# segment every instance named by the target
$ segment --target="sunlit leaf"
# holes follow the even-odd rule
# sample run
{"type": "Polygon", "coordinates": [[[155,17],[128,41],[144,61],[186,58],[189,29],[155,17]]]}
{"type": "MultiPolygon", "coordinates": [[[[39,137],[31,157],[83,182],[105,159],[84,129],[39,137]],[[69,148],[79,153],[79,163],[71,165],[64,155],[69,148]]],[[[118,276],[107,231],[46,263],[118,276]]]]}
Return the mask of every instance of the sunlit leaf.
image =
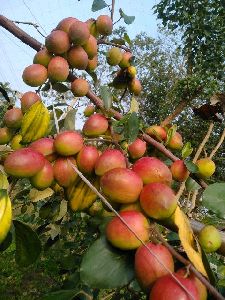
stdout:
{"type": "Polygon", "coordinates": [[[64,120],[64,129],[67,130],[75,130],[75,125],[76,117],[77,109],[72,109],[70,110],[69,110],[64,120]]]}
{"type": "Polygon", "coordinates": [[[191,155],[192,151],[193,153],[193,148],[191,147],[191,143],[189,142],[187,142],[182,149],[182,158],[184,159],[191,155]]]}
{"type": "Polygon", "coordinates": [[[36,202],[44,199],[49,197],[53,195],[54,191],[50,188],[48,188],[42,191],[38,190],[34,188],[30,190],[29,197],[30,198],[32,202],[36,202]]]}
{"type": "Polygon", "coordinates": [[[225,218],[225,183],[216,183],[209,185],[204,191],[202,197],[203,198],[202,205],[204,206],[215,213],[216,215],[220,217],[225,218]]]}
{"type": "Polygon", "coordinates": [[[94,0],[92,4],[92,9],[90,9],[94,12],[95,12],[104,8],[108,6],[106,2],[103,0],[94,0]]]}

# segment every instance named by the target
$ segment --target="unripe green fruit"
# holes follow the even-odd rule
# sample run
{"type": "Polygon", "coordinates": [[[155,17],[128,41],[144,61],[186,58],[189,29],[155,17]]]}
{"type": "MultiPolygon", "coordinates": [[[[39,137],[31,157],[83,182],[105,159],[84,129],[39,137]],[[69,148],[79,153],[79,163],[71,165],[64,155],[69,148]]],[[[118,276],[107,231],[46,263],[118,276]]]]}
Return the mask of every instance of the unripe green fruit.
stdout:
{"type": "Polygon", "coordinates": [[[77,153],[82,149],[83,145],[83,140],[82,136],[78,132],[70,130],[71,131],[65,131],[58,134],[55,139],[54,146],[57,153],[64,156],[68,156],[73,155],[77,153]]]}
{"type": "Polygon", "coordinates": [[[96,24],[96,20],[92,18],[90,19],[89,19],[85,22],[88,26],[91,36],[92,34],[95,38],[99,37],[99,32],[97,30],[96,24]]]}
{"type": "Polygon", "coordinates": [[[96,23],[96,27],[98,32],[103,35],[107,36],[111,34],[112,33],[113,25],[112,21],[110,17],[106,15],[101,15],[97,18],[96,23]]]}
{"type": "Polygon", "coordinates": [[[23,119],[23,115],[21,109],[17,108],[12,108],[5,113],[4,118],[4,122],[7,127],[17,129],[21,127],[22,119],[23,119]]]}
{"type": "Polygon", "coordinates": [[[22,136],[20,134],[16,134],[18,135],[15,135],[12,139],[10,143],[11,147],[13,150],[17,150],[23,148],[23,145],[20,144],[21,140],[22,142],[22,136]]]}
{"type": "Polygon", "coordinates": [[[90,87],[88,82],[84,79],[80,78],[76,79],[71,83],[71,90],[74,95],[74,96],[78,97],[82,97],[86,95],[88,92],[90,87]]]}
{"type": "Polygon", "coordinates": [[[88,40],[83,46],[83,48],[87,54],[89,59],[93,59],[97,54],[98,47],[97,46],[97,42],[96,38],[91,35],[90,36],[88,40]]]}
{"type": "MultiPolygon", "coordinates": [[[[125,250],[130,250],[138,248],[142,244],[136,237],[126,226],[119,218],[120,217],[116,216],[107,224],[106,229],[106,236],[112,245],[120,249],[125,250]]],[[[148,221],[144,215],[140,212],[136,211],[124,211],[119,213],[120,215],[131,228],[138,236],[144,242],[148,241],[149,237],[149,225],[148,221]]]]}
{"type": "Polygon", "coordinates": [[[38,173],[43,167],[45,162],[45,159],[43,155],[34,150],[30,148],[24,148],[17,150],[8,155],[4,163],[4,168],[6,173],[8,173],[8,174],[16,177],[21,178],[31,177],[38,173]]]}
{"type": "Polygon", "coordinates": [[[74,46],[73,48],[72,46],[68,52],[68,59],[69,65],[73,68],[79,69],[80,70],[84,70],[87,68],[88,64],[88,56],[84,49],[80,46],[74,46]]]}
{"type": "Polygon", "coordinates": [[[44,84],[47,79],[47,69],[43,66],[39,64],[32,64],[24,69],[22,77],[24,82],[28,85],[32,87],[36,87],[41,85],[44,84]]]}
{"type": "Polygon", "coordinates": [[[1,128],[0,129],[0,145],[2,145],[6,144],[11,140],[12,136],[12,134],[9,128],[5,127],[1,128]]]}
{"type": "Polygon", "coordinates": [[[222,240],[219,231],[212,225],[206,225],[200,232],[198,238],[199,238],[199,242],[201,246],[206,253],[214,252],[218,250],[220,247],[222,243],[222,240]]]}
{"type": "Polygon", "coordinates": [[[69,33],[69,29],[72,24],[77,21],[78,21],[76,18],[72,17],[68,17],[63,19],[58,23],[58,24],[56,28],[57,30],[61,30],[67,33],[67,34],[69,33]]]}
{"type": "Polygon", "coordinates": [[[91,105],[89,105],[85,108],[84,112],[84,116],[87,117],[91,116],[95,111],[95,106],[91,105]]]}
{"type": "Polygon", "coordinates": [[[75,45],[83,45],[88,42],[88,40],[90,36],[90,32],[87,24],[84,22],[77,20],[76,22],[72,23],[72,24],[69,29],[69,35],[70,39],[73,43],[75,45]]]}
{"type": "Polygon", "coordinates": [[[120,49],[116,47],[112,48],[107,52],[107,61],[109,65],[114,66],[119,64],[122,58],[122,53],[120,49]]]}
{"type": "Polygon", "coordinates": [[[53,170],[53,168],[51,164],[48,160],[45,160],[45,163],[42,169],[32,177],[30,179],[31,184],[37,189],[42,190],[43,190],[49,187],[52,183],[54,179],[53,170]]]}
{"type": "Polygon", "coordinates": [[[33,62],[35,64],[39,64],[45,66],[43,67],[47,67],[50,61],[53,57],[53,56],[50,52],[49,54],[48,50],[45,48],[41,50],[36,53],[34,57],[33,62]]]}
{"type": "Polygon", "coordinates": [[[214,174],[216,168],[215,164],[211,159],[206,157],[206,158],[199,159],[196,163],[196,164],[198,167],[198,174],[199,176],[204,178],[208,178],[214,174]]]}
{"type": "Polygon", "coordinates": [[[69,74],[69,66],[67,60],[62,57],[58,56],[57,56],[53,58],[52,58],[48,65],[48,78],[52,81],[59,82],[66,81],[67,78],[69,74]]]}
{"type": "Polygon", "coordinates": [[[54,30],[46,37],[45,44],[46,47],[49,52],[53,52],[55,54],[62,54],[68,51],[70,47],[70,42],[69,37],[67,33],[61,30],[54,30]]]}
{"type": "Polygon", "coordinates": [[[36,92],[29,91],[29,92],[24,93],[21,99],[20,98],[21,104],[21,109],[24,114],[32,105],[38,101],[42,101],[41,100],[38,94],[34,93],[36,92]]]}

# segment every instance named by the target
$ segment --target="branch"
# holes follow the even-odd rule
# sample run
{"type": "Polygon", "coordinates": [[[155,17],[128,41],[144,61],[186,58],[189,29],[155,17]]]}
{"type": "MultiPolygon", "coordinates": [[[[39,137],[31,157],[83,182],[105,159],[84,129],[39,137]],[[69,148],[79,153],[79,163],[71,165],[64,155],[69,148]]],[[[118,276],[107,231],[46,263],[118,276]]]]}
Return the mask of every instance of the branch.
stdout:
{"type": "Polygon", "coordinates": [[[102,45],[101,44],[105,45],[109,45],[120,48],[126,51],[127,52],[131,52],[131,50],[125,46],[115,43],[107,41],[106,41],[103,39],[99,39],[97,42],[98,45],[102,45]]]}
{"type": "Polygon", "coordinates": [[[189,102],[185,100],[181,101],[183,102],[180,102],[173,112],[168,116],[166,118],[164,121],[162,121],[160,125],[164,127],[165,126],[171,123],[184,109],[188,104],[189,102]]]}
{"type": "Polygon", "coordinates": [[[215,147],[212,151],[210,155],[209,156],[210,159],[212,159],[212,158],[216,153],[222,144],[225,138],[225,129],[224,129],[219,141],[215,147]]]}
{"type": "Polygon", "coordinates": [[[32,26],[37,30],[40,35],[45,38],[45,34],[44,36],[41,31],[37,28],[39,28],[39,25],[31,22],[16,21],[11,21],[17,24],[23,24],[32,26]]]}
{"type": "MultiPolygon", "coordinates": [[[[16,26],[13,22],[9,20],[5,17],[0,15],[0,25],[1,25],[22,41],[34,49],[38,51],[40,50],[42,45],[37,41],[31,37],[25,32],[16,26]]],[[[147,134],[143,134],[143,139],[147,142],[151,144],[161,152],[173,161],[179,160],[179,158],[177,157],[171,152],[163,145],[155,140],[147,134]]],[[[103,101],[90,90],[89,91],[86,96],[87,97],[99,108],[104,110],[104,105],[103,101]]],[[[117,120],[119,120],[124,116],[121,114],[117,111],[113,109],[110,109],[109,112],[117,120]]],[[[74,76],[71,72],[68,77],[68,81],[72,82],[73,81],[78,77],[74,76]]],[[[195,178],[200,184],[203,188],[207,185],[202,181],[200,182],[199,180],[195,178]]]]}
{"type": "Polygon", "coordinates": [[[171,253],[174,257],[188,267],[201,282],[206,286],[209,291],[215,298],[216,299],[221,300],[225,300],[225,299],[210,283],[193,265],[175,250],[164,238],[159,231],[155,228],[154,231],[156,232],[157,236],[157,237],[162,243],[171,253]]]}
{"type": "Polygon", "coordinates": [[[112,0],[111,13],[111,19],[113,23],[114,10],[115,4],[115,0],[112,0]]]}

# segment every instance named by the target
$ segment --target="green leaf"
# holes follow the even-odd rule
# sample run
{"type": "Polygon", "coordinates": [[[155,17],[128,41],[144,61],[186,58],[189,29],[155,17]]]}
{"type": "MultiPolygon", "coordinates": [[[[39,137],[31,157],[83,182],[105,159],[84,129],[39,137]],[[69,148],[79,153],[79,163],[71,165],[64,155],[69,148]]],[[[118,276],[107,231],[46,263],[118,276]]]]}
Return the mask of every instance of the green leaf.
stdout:
{"type": "Polygon", "coordinates": [[[108,86],[106,85],[104,85],[100,87],[100,94],[102,99],[104,103],[104,105],[107,110],[111,108],[112,102],[112,95],[110,90],[108,86]]]}
{"type": "Polygon", "coordinates": [[[0,245],[0,252],[3,252],[4,251],[11,245],[12,241],[12,233],[9,231],[6,237],[0,245]]]}
{"type": "Polygon", "coordinates": [[[224,218],[225,218],[225,196],[224,198],[225,192],[225,183],[216,183],[209,185],[204,191],[202,196],[203,198],[202,205],[212,211],[218,216],[224,218]]]}
{"type": "Polygon", "coordinates": [[[3,171],[2,172],[0,168],[0,189],[8,189],[9,185],[9,183],[7,179],[7,177],[3,171]]]}
{"type": "Polygon", "coordinates": [[[130,46],[132,44],[131,40],[128,34],[126,33],[124,33],[124,39],[130,46]]]}
{"type": "Polygon", "coordinates": [[[42,247],[41,248],[41,243],[39,239],[37,234],[26,224],[20,221],[14,219],[13,223],[15,228],[16,248],[16,261],[19,266],[28,266],[36,261],[40,254],[42,247]]]}
{"type": "Polygon", "coordinates": [[[124,22],[128,25],[132,24],[134,22],[135,18],[135,16],[128,16],[124,13],[122,9],[120,7],[119,11],[120,15],[124,20],[124,22]]]}
{"type": "Polygon", "coordinates": [[[182,150],[182,158],[184,159],[191,155],[192,151],[193,153],[193,148],[191,147],[191,143],[189,142],[187,142],[184,146],[182,150]]]}
{"type": "Polygon", "coordinates": [[[84,256],[81,265],[80,274],[82,281],[88,285],[93,288],[109,289],[120,287],[125,285],[129,283],[134,277],[133,260],[127,252],[121,251],[114,248],[106,241],[105,237],[101,237],[101,238],[94,242],[88,250],[84,256]]]}
{"type": "Polygon", "coordinates": [[[75,296],[79,294],[80,293],[76,290],[78,289],[73,289],[75,290],[62,290],[54,292],[51,293],[43,297],[42,300],[72,300],[75,296]]]}
{"type": "Polygon", "coordinates": [[[171,126],[167,132],[167,139],[166,140],[165,145],[168,145],[170,142],[175,133],[176,133],[177,129],[177,125],[176,124],[172,126],[172,128],[171,126]]]}
{"type": "Polygon", "coordinates": [[[94,12],[95,12],[104,8],[108,6],[106,2],[103,0],[94,0],[92,4],[92,6],[91,10],[94,12]]]}
{"type": "Polygon", "coordinates": [[[127,125],[127,133],[128,143],[132,143],[137,137],[139,132],[139,125],[140,123],[137,114],[134,112],[132,112],[128,120],[127,125]]]}
{"type": "Polygon", "coordinates": [[[45,83],[43,87],[42,86],[41,91],[43,91],[44,92],[49,90],[50,88],[50,83],[48,82],[46,83],[45,83]]]}
{"type": "Polygon", "coordinates": [[[200,186],[196,181],[189,177],[188,178],[185,183],[186,188],[188,192],[192,191],[197,190],[201,187],[200,186]]]}
{"type": "Polygon", "coordinates": [[[189,172],[193,173],[197,173],[198,172],[198,168],[192,161],[188,160],[184,160],[184,163],[187,168],[189,172]]]}
{"type": "Polygon", "coordinates": [[[68,91],[69,89],[67,86],[61,83],[57,82],[58,83],[53,83],[52,86],[52,88],[56,91],[60,93],[64,93],[68,91]]]}
{"type": "Polygon", "coordinates": [[[115,38],[110,41],[110,42],[120,45],[125,45],[125,43],[124,39],[120,38],[115,38]]]}
{"type": "Polygon", "coordinates": [[[64,129],[67,130],[75,130],[75,124],[77,109],[72,109],[70,110],[69,110],[65,118],[64,123],[64,129]]]}

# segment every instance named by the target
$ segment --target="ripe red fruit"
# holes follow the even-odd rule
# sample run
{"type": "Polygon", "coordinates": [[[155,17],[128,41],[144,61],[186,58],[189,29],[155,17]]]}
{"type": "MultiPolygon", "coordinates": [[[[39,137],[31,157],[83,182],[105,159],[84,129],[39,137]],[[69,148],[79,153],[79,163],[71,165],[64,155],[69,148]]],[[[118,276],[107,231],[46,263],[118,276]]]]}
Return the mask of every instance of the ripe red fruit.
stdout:
{"type": "Polygon", "coordinates": [[[49,138],[45,137],[33,142],[28,146],[40,153],[44,155],[47,160],[51,162],[54,160],[55,160],[56,156],[54,144],[54,140],[53,138],[49,138]]]}
{"type": "Polygon", "coordinates": [[[61,82],[66,80],[69,74],[69,66],[67,60],[62,57],[58,56],[52,58],[48,65],[48,78],[52,81],[61,82]]]}
{"type": "Polygon", "coordinates": [[[80,151],[77,156],[77,164],[80,171],[84,173],[91,174],[94,170],[95,164],[99,156],[99,153],[96,147],[92,146],[84,146],[80,151]]]}
{"type": "Polygon", "coordinates": [[[172,255],[166,247],[160,244],[155,244],[150,242],[146,244],[149,250],[145,246],[141,245],[137,250],[135,256],[135,271],[136,277],[141,286],[145,289],[149,289],[156,280],[161,277],[168,274],[168,270],[163,267],[164,264],[172,273],[174,270],[174,263],[172,255]],[[158,259],[158,261],[154,256],[155,255],[158,259]]]}
{"type": "Polygon", "coordinates": [[[199,300],[207,300],[207,290],[205,286],[193,273],[189,271],[185,268],[183,268],[178,270],[177,270],[176,274],[178,274],[185,278],[187,278],[194,282],[195,285],[197,289],[199,297],[199,300]]]}
{"type": "MultiPolygon", "coordinates": [[[[141,244],[141,243],[119,218],[120,217],[116,216],[107,224],[106,229],[106,236],[112,245],[123,250],[130,250],[138,248],[141,244]]],[[[136,211],[124,211],[119,214],[124,220],[138,236],[144,242],[148,241],[149,237],[149,225],[148,221],[144,215],[140,212],[136,211]]]]}
{"type": "Polygon", "coordinates": [[[143,210],[149,217],[160,220],[169,218],[173,213],[175,210],[177,206],[177,202],[175,194],[173,190],[168,186],[162,183],[151,183],[144,186],[140,195],[140,203],[143,210]]]}
{"type": "Polygon", "coordinates": [[[96,113],[92,115],[86,120],[86,121],[83,127],[83,133],[87,136],[93,137],[96,136],[104,134],[107,131],[108,127],[108,121],[105,116],[101,114],[96,113]]]}
{"type": "Polygon", "coordinates": [[[24,148],[17,150],[8,155],[4,163],[4,168],[6,172],[10,175],[20,178],[28,177],[32,177],[42,169],[45,163],[45,159],[43,155],[34,150],[30,148],[24,148]]]}
{"type": "Polygon", "coordinates": [[[142,86],[140,82],[137,78],[134,78],[129,82],[128,87],[130,92],[137,96],[141,93],[142,89],[142,86]]]}
{"type": "Polygon", "coordinates": [[[167,134],[166,130],[161,126],[155,125],[153,125],[149,127],[144,131],[148,134],[155,139],[159,141],[163,141],[166,140],[167,134]]]}
{"type": "Polygon", "coordinates": [[[34,92],[30,91],[25,93],[24,93],[20,100],[21,102],[21,109],[24,114],[32,105],[38,101],[40,101],[41,100],[39,96],[34,92]]]}
{"type": "Polygon", "coordinates": [[[23,115],[21,109],[17,108],[13,108],[9,110],[6,113],[5,112],[4,119],[3,119],[6,126],[10,128],[14,128],[17,129],[21,127],[22,119],[23,119],[23,115]]]}
{"type": "Polygon", "coordinates": [[[69,50],[70,46],[70,42],[69,37],[67,33],[61,30],[54,30],[46,37],[45,44],[46,47],[49,52],[53,52],[55,54],[62,54],[69,50]]]}
{"type": "Polygon", "coordinates": [[[58,24],[56,28],[57,30],[61,30],[67,33],[67,34],[69,33],[69,29],[72,24],[77,21],[77,19],[73,17],[69,17],[62,19],[58,24]]]}
{"type": "Polygon", "coordinates": [[[174,162],[173,163],[170,168],[173,178],[174,179],[181,182],[187,179],[189,174],[187,167],[185,165],[183,160],[178,160],[174,162]]]}
{"type": "Polygon", "coordinates": [[[88,56],[84,49],[80,46],[72,46],[68,52],[68,56],[67,58],[69,65],[73,68],[75,68],[80,70],[84,70],[87,68],[88,62],[88,56]]]}
{"type": "Polygon", "coordinates": [[[70,130],[72,131],[65,131],[58,134],[55,139],[54,146],[56,150],[56,152],[60,154],[60,155],[67,156],[73,155],[77,153],[82,149],[83,145],[83,139],[79,132],[70,130]]]}
{"type": "Polygon", "coordinates": [[[24,82],[28,85],[32,87],[36,87],[42,85],[47,79],[47,69],[43,66],[39,64],[32,64],[24,69],[22,77],[24,82]]]}
{"type": "Polygon", "coordinates": [[[141,158],[135,162],[132,168],[134,172],[138,174],[142,179],[144,184],[145,184],[156,182],[161,182],[170,185],[172,181],[172,175],[169,169],[163,162],[158,159],[154,157],[145,157],[141,158]]]}
{"type": "Polygon", "coordinates": [[[115,168],[126,168],[126,161],[124,155],[119,150],[115,149],[107,149],[102,153],[96,162],[95,169],[95,173],[99,176],[101,176],[108,171],[115,168]]]}
{"type": "Polygon", "coordinates": [[[50,186],[51,186],[52,183],[54,179],[53,168],[51,164],[48,160],[45,160],[45,163],[43,167],[40,171],[30,178],[31,185],[40,190],[43,190],[50,186]]]}
{"type": "MultiPolygon", "coordinates": [[[[158,279],[151,290],[149,300],[166,300],[164,299],[171,300],[192,300],[192,299],[186,292],[175,280],[171,275],[167,275],[158,279]]],[[[188,278],[184,278],[178,274],[174,274],[174,275],[188,291],[192,296],[194,300],[199,300],[198,292],[196,287],[194,283],[189,279],[188,278]]]]}
{"type": "Polygon", "coordinates": [[[100,183],[103,193],[111,200],[118,203],[131,203],[137,201],[141,192],[143,185],[141,178],[137,174],[131,170],[124,168],[115,168],[105,173],[101,178],[100,183]]]}
{"type": "Polygon", "coordinates": [[[141,140],[142,139],[137,138],[135,141],[128,146],[128,150],[129,154],[133,159],[137,159],[143,156],[146,151],[146,142],[141,140]]]}
{"type": "Polygon", "coordinates": [[[76,162],[74,158],[72,157],[59,157],[61,158],[57,158],[53,166],[54,176],[54,177],[59,185],[63,187],[67,187],[71,185],[76,179],[78,176],[71,165],[71,163],[75,165],[76,167],[76,162]]]}
{"type": "Polygon", "coordinates": [[[84,79],[80,78],[76,79],[71,83],[71,90],[74,95],[74,96],[78,97],[82,97],[86,95],[88,92],[90,87],[88,82],[84,79]]]}

